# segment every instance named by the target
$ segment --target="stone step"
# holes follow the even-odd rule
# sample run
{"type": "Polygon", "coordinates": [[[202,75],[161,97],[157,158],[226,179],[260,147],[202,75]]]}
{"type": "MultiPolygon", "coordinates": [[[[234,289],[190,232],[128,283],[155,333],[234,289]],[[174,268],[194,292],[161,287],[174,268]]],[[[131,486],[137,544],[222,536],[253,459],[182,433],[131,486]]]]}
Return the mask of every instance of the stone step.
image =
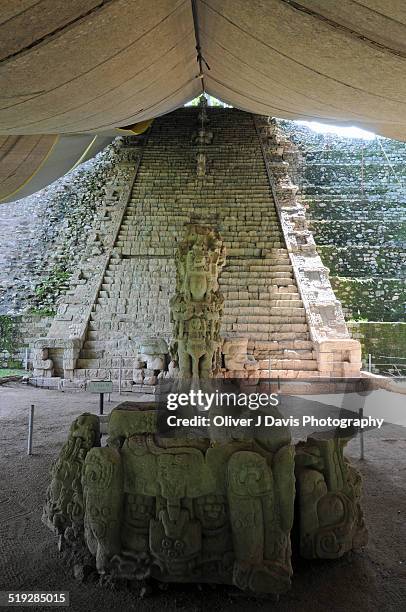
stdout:
{"type": "Polygon", "coordinates": [[[248,351],[257,355],[274,351],[291,350],[298,351],[296,350],[313,351],[313,342],[309,340],[304,340],[294,339],[290,340],[284,339],[279,340],[267,341],[261,341],[251,340],[248,344],[248,351]]]}
{"type": "MultiPolygon", "coordinates": [[[[266,330],[263,329],[263,324],[259,323],[231,323],[231,329],[236,332],[249,332],[253,333],[258,332],[278,333],[287,332],[307,332],[307,324],[304,322],[295,323],[285,322],[278,322],[275,324],[268,324],[266,330]]],[[[227,327],[226,323],[224,326],[227,327]]]]}
{"type": "Polygon", "coordinates": [[[174,273],[173,257],[184,225],[195,214],[218,220],[227,252],[227,261],[220,278],[220,287],[225,297],[222,334],[249,337],[249,349],[261,359],[259,376],[267,378],[268,354],[272,355],[272,376],[303,377],[316,373],[313,345],[310,340],[304,307],[297,289],[289,256],[283,238],[260,148],[251,118],[240,115],[242,123],[235,127],[236,116],[218,117],[214,111],[211,126],[218,131],[209,150],[209,164],[203,187],[196,177],[196,163],[194,149],[190,145],[191,134],[196,130],[196,114],[187,109],[169,121],[157,120],[149,138],[115,246],[121,251],[124,260],[110,263],[92,313],[87,336],[78,361],[78,373],[106,376],[110,368],[115,379],[118,375],[115,367],[120,354],[126,359],[122,382],[132,388],[132,364],[134,345],[127,340],[127,334],[133,338],[140,332],[159,326],[170,336],[168,297],[173,293],[174,273]]]}
{"type": "Polygon", "coordinates": [[[225,285],[219,284],[227,300],[250,298],[248,297],[257,298],[259,294],[263,294],[264,298],[274,294],[275,289],[287,288],[289,293],[297,292],[296,286],[292,284],[294,279],[284,279],[278,278],[274,279],[270,279],[259,279],[264,284],[236,285],[225,285]]]}
{"type": "Polygon", "coordinates": [[[92,351],[82,350],[77,363],[77,368],[110,367],[114,367],[119,368],[121,359],[121,367],[129,368],[133,368],[136,355],[135,351],[129,352],[121,351],[111,352],[107,350],[92,351]]]}
{"type": "Polygon", "coordinates": [[[306,323],[306,316],[304,313],[301,315],[291,315],[285,314],[274,315],[270,314],[266,315],[240,315],[225,311],[223,316],[222,323],[227,326],[235,324],[256,324],[260,326],[265,326],[265,331],[269,325],[277,325],[288,324],[285,322],[289,320],[289,324],[297,324],[306,323]]]}
{"type": "Polygon", "coordinates": [[[273,310],[276,308],[281,309],[299,309],[304,312],[303,304],[299,298],[295,300],[270,300],[268,304],[260,305],[256,306],[253,305],[245,306],[236,305],[231,307],[227,304],[224,309],[224,313],[229,311],[235,314],[242,315],[252,315],[256,316],[273,314],[273,310]]]}
{"type": "MultiPolygon", "coordinates": [[[[311,380],[324,376],[316,370],[278,369],[271,367],[271,372],[267,369],[257,370],[255,376],[261,379],[294,379],[311,380]]],[[[119,376],[119,372],[118,368],[98,368],[94,369],[90,368],[84,369],[79,368],[74,371],[74,379],[98,379],[103,380],[110,376],[115,383],[115,390],[117,390],[117,385],[119,376]]],[[[134,384],[132,380],[132,369],[122,369],[122,390],[127,391],[136,391],[143,394],[150,392],[153,393],[155,389],[155,386],[139,385],[134,384]]],[[[228,378],[241,376],[241,372],[231,372],[227,373],[228,378]]]]}
{"type": "MultiPolygon", "coordinates": [[[[305,331],[290,330],[276,331],[265,331],[257,332],[255,335],[255,339],[261,342],[266,341],[270,342],[288,340],[293,341],[297,340],[310,341],[310,335],[307,329],[305,331]]],[[[249,341],[252,341],[253,335],[251,331],[242,330],[238,330],[238,333],[232,333],[237,330],[229,329],[224,329],[222,332],[224,336],[229,337],[236,336],[244,338],[248,338],[249,341]]]]}
{"type": "MultiPolygon", "coordinates": [[[[290,359],[292,358],[272,359],[271,357],[271,370],[275,369],[278,370],[292,370],[313,371],[317,370],[317,360],[311,357],[308,359],[290,359]]],[[[259,370],[269,370],[269,359],[259,360],[259,370]]]]}
{"type": "Polygon", "coordinates": [[[119,344],[119,338],[115,339],[106,339],[104,333],[98,332],[88,331],[87,338],[84,343],[81,352],[82,353],[87,350],[92,351],[97,351],[101,350],[106,351],[117,352],[119,344]],[[97,334],[95,336],[91,334],[97,334]]]}
{"type": "Polygon", "coordinates": [[[311,380],[319,377],[323,375],[316,370],[310,370],[280,369],[272,368],[271,371],[267,370],[258,370],[258,377],[262,379],[269,379],[267,378],[275,379],[279,378],[284,379],[306,379],[311,380]]]}

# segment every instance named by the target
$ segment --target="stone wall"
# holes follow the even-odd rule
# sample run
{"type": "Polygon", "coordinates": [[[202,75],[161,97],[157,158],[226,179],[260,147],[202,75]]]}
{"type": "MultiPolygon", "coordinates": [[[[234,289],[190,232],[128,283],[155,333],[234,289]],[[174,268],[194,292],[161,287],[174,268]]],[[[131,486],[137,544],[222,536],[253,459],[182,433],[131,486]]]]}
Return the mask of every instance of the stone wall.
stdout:
{"type": "Polygon", "coordinates": [[[175,290],[175,273],[174,258],[178,242],[183,239],[186,223],[196,220],[216,227],[220,232],[227,250],[227,262],[220,276],[220,288],[226,298],[221,333],[223,338],[234,337],[248,338],[248,353],[258,359],[264,373],[268,374],[270,351],[274,372],[317,372],[317,362],[313,352],[305,313],[298,291],[273,200],[253,116],[236,110],[210,109],[207,130],[213,134],[205,149],[205,173],[200,177],[197,156],[200,150],[195,138],[199,126],[198,109],[183,109],[155,121],[142,154],[141,162],[114,246],[115,256],[108,263],[99,294],[90,317],[87,336],[78,360],[75,375],[79,377],[106,376],[122,358],[125,378],[130,376],[138,339],[144,335],[157,335],[169,342],[171,335],[169,300],[175,290]]]}
{"type": "Polygon", "coordinates": [[[389,322],[373,322],[351,321],[349,326],[352,336],[360,341],[362,346],[364,358],[364,367],[368,369],[368,356],[371,355],[372,369],[373,372],[406,376],[406,323],[399,322],[395,323],[389,322]],[[388,347],[391,348],[389,356],[388,354],[388,347]]]}
{"type": "Polygon", "coordinates": [[[317,133],[296,122],[279,121],[281,128],[298,146],[302,156],[295,166],[295,179],[300,187],[302,200],[306,206],[311,228],[321,257],[330,270],[330,279],[336,294],[342,302],[347,320],[361,320],[367,342],[363,342],[364,356],[379,345],[381,353],[397,355],[404,349],[396,322],[404,321],[406,309],[406,147],[405,143],[378,137],[372,140],[352,139],[317,133]],[[388,325],[389,321],[395,323],[390,333],[388,325]],[[371,322],[370,331],[366,332],[367,322],[371,322]],[[381,338],[385,340],[386,346],[382,347],[381,338]],[[381,327],[379,321],[387,322],[381,327]]]}
{"type": "MultiPolygon", "coordinates": [[[[316,366],[302,301],[298,293],[272,199],[252,116],[235,110],[210,110],[213,139],[205,153],[203,177],[198,177],[197,147],[191,143],[197,128],[196,112],[189,108],[155,122],[130,200],[120,204],[113,185],[121,185],[117,170],[124,142],[121,138],[92,160],[38,194],[14,204],[0,206],[0,314],[33,309],[40,316],[56,309],[58,299],[70,294],[98,269],[105,270],[89,322],[87,343],[81,355],[81,360],[96,359],[98,338],[108,328],[113,355],[127,356],[124,339],[145,334],[156,334],[169,339],[171,331],[168,302],[174,286],[173,254],[185,223],[196,217],[219,227],[228,249],[228,261],[220,280],[226,299],[222,336],[237,335],[249,337],[249,351],[264,361],[272,350],[273,368],[299,367],[305,361],[311,371],[316,366]],[[114,256],[105,264],[104,245],[121,214],[114,256]],[[89,260],[88,270],[83,273],[83,255],[96,257],[89,260]]],[[[302,152],[301,159],[287,141],[269,142],[270,162],[282,200],[291,198],[291,180],[301,187],[298,199],[306,205],[319,252],[331,273],[331,280],[349,319],[398,322],[405,317],[405,223],[406,197],[401,185],[405,175],[406,145],[384,139],[367,142],[319,135],[296,123],[283,121],[278,124],[302,152]]],[[[36,317],[25,319],[32,332],[23,326],[23,337],[45,337],[47,325],[39,330],[36,317]]],[[[397,333],[385,334],[395,355],[397,333]]],[[[374,323],[368,338],[380,328],[374,323]]],[[[59,319],[66,320],[66,310],[59,319]]]]}
{"type": "Polygon", "coordinates": [[[57,299],[67,291],[71,274],[76,269],[98,215],[98,208],[105,195],[105,188],[112,179],[115,164],[122,139],[120,137],[95,157],[51,185],[31,196],[18,201],[0,205],[0,314],[16,314],[32,310],[39,314],[45,315],[55,312],[57,299]]]}
{"type": "Polygon", "coordinates": [[[33,356],[32,345],[35,339],[39,337],[46,336],[53,320],[53,316],[29,315],[12,315],[10,316],[0,315],[0,328],[1,326],[1,319],[6,317],[12,320],[16,333],[9,351],[4,350],[5,339],[0,338],[0,367],[6,367],[12,362],[16,362],[15,365],[21,366],[25,366],[26,358],[28,369],[32,369],[33,365],[33,356]]]}

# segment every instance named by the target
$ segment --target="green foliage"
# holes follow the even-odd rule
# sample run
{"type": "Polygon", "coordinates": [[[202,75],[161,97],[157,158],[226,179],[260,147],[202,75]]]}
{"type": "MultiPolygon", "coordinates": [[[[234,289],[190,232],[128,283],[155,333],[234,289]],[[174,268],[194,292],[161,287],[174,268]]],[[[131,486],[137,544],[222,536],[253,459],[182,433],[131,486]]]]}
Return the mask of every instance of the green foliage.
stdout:
{"type": "Polygon", "coordinates": [[[48,308],[42,307],[44,308],[38,307],[31,307],[28,312],[30,315],[49,316],[53,316],[57,313],[54,309],[48,308]]]}
{"type": "MultiPolygon", "coordinates": [[[[208,106],[221,107],[225,107],[229,106],[229,105],[214,97],[215,96],[206,95],[208,106]]],[[[195,98],[185,105],[186,106],[199,106],[203,96],[203,94],[195,98]]]]}
{"type": "Polygon", "coordinates": [[[364,362],[368,362],[368,354],[372,354],[373,371],[385,374],[399,374],[406,375],[406,323],[400,322],[375,322],[349,321],[348,324],[352,337],[358,339],[361,343],[364,362]]]}
{"type": "Polygon", "coordinates": [[[4,378],[10,376],[20,376],[26,374],[25,370],[21,368],[0,368],[0,378],[4,378]]]}
{"type": "Polygon", "coordinates": [[[18,347],[20,342],[20,336],[18,328],[18,322],[16,318],[5,315],[0,315],[0,352],[7,352],[12,355],[18,347]]]}
{"type": "Polygon", "coordinates": [[[67,288],[67,282],[70,276],[70,272],[60,267],[56,266],[47,277],[43,279],[41,283],[36,286],[35,291],[35,296],[33,300],[34,304],[29,312],[32,314],[47,316],[53,316],[55,313],[55,304],[56,300],[67,288]]]}

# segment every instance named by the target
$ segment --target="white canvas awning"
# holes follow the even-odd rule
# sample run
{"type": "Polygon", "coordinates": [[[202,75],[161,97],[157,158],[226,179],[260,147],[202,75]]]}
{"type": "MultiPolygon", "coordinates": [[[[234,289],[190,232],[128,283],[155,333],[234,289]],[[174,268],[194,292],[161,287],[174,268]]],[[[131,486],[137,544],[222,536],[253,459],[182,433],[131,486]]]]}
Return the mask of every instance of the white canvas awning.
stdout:
{"type": "Polygon", "coordinates": [[[354,124],[393,138],[406,139],[406,4],[403,0],[101,0],[0,0],[0,134],[43,134],[103,132],[169,112],[205,90],[236,107],[257,113],[289,118],[315,119],[354,124]],[[196,45],[201,54],[199,63],[196,45]]]}

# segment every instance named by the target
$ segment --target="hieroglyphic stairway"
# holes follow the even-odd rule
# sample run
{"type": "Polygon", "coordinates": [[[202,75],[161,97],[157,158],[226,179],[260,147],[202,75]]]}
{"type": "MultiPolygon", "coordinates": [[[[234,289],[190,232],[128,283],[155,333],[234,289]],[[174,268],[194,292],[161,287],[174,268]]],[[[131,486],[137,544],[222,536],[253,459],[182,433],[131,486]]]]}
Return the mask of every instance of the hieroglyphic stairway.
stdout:
{"type": "MultiPolygon", "coordinates": [[[[171,339],[169,301],[175,290],[174,253],[185,232],[185,224],[194,221],[212,225],[220,232],[227,251],[227,262],[220,275],[220,287],[225,299],[221,335],[227,342],[245,353],[245,358],[235,358],[232,348],[226,375],[268,377],[270,367],[273,376],[296,378],[318,377],[322,375],[356,375],[360,369],[359,344],[349,338],[339,303],[334,297],[325,268],[318,256],[294,187],[289,179],[287,159],[291,153],[290,144],[267,119],[232,109],[207,108],[206,135],[199,139],[200,111],[195,108],[184,108],[154,121],[149,134],[123,150],[123,161],[117,169],[117,177],[103,204],[105,215],[101,217],[73,287],[61,305],[47,338],[37,341],[37,375],[51,374],[79,380],[94,378],[117,377],[121,366],[123,385],[130,387],[134,380],[134,367],[140,348],[140,339],[155,338],[167,345],[171,339]]],[[[165,359],[159,364],[144,374],[137,373],[137,382],[150,378],[165,366],[165,359]]]]}

